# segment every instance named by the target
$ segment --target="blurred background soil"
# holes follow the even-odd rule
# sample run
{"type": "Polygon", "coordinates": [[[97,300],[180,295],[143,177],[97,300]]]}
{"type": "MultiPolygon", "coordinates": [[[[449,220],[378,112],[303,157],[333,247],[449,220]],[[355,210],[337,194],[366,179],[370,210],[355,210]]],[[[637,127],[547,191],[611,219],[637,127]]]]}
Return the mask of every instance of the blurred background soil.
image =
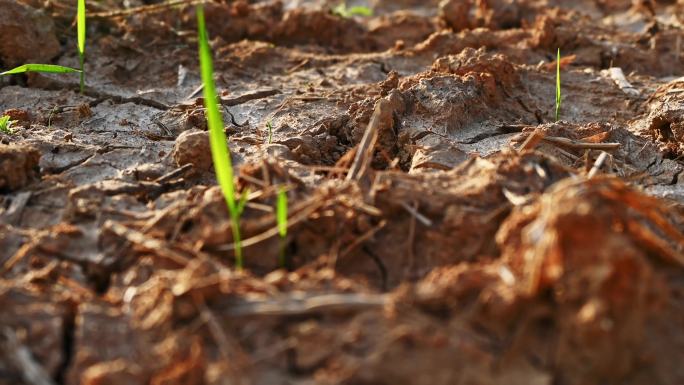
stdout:
{"type": "MultiPolygon", "coordinates": [[[[348,1],[374,10],[372,16],[343,17],[334,13],[335,1],[209,1],[205,4],[219,91],[239,188],[251,192],[242,223],[246,271],[235,270],[230,219],[213,173],[198,70],[195,9],[192,1],[106,0],[88,3],[87,90],[78,93],[78,76],[33,74],[0,78],[0,112],[16,121],[11,132],[0,135],[0,385],[258,384],[669,385],[684,384],[684,223],[684,60],[682,53],[684,2],[672,0],[540,0],[348,1]],[[275,194],[286,184],[290,203],[286,269],[279,266],[280,245],[274,212],[275,194]],[[555,118],[556,49],[561,48],[562,105],[559,122],[555,118]]],[[[62,0],[0,0],[0,69],[31,62],[78,66],[74,23],[77,2],[62,0]]]]}

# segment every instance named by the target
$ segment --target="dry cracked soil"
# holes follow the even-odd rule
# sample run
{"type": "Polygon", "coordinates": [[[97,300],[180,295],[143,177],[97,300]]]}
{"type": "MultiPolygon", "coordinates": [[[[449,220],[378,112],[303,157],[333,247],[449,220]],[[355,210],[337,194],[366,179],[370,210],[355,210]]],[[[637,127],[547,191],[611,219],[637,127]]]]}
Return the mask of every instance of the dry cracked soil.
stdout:
{"type": "MultiPolygon", "coordinates": [[[[226,132],[235,167],[237,188],[249,197],[240,225],[244,238],[245,270],[236,270],[230,218],[214,176],[198,69],[195,1],[105,0],[88,2],[87,88],[78,93],[78,76],[35,74],[0,77],[0,112],[14,120],[11,130],[0,134],[0,385],[51,385],[357,384],[376,385],[675,385],[684,383],[684,124],[684,60],[682,53],[684,2],[672,0],[375,0],[347,4],[372,7],[373,16],[342,17],[330,11],[339,3],[320,0],[208,0],[205,5],[226,132]],[[275,213],[276,193],[285,185],[289,201],[287,237],[279,238],[275,213]],[[555,117],[556,49],[561,48],[562,103],[558,122],[555,117]]],[[[74,21],[76,1],[0,0],[0,69],[31,62],[78,66],[74,21]]]]}

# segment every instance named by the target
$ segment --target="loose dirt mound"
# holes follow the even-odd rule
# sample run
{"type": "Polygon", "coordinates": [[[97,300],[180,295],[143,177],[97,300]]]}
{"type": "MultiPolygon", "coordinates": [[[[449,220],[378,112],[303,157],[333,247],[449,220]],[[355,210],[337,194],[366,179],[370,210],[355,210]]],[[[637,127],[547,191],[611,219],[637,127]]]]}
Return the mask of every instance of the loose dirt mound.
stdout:
{"type": "MultiPolygon", "coordinates": [[[[330,11],[339,4],[322,1],[210,1],[206,6],[221,102],[239,191],[250,191],[241,224],[246,271],[235,270],[233,236],[225,202],[214,178],[200,86],[193,4],[111,0],[88,3],[87,92],[77,93],[79,77],[30,74],[0,79],[0,111],[16,122],[0,136],[0,384],[400,384],[671,385],[684,383],[684,190],[682,186],[684,125],[681,4],[667,1],[371,1],[375,16],[344,18],[330,11]],[[286,240],[279,239],[275,215],[276,192],[287,185],[289,226],[286,240]],[[561,120],[554,121],[556,48],[563,52],[561,120]],[[282,249],[287,257],[285,269],[279,263],[282,249]]],[[[2,69],[31,60],[77,67],[73,23],[75,5],[58,2],[0,0],[0,62],[2,69]]]]}

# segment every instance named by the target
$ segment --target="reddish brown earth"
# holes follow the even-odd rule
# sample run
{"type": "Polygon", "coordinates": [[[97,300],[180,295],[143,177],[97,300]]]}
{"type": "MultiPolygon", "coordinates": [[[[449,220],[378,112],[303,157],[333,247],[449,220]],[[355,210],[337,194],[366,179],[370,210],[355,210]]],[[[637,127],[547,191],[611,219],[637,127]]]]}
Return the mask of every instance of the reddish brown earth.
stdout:
{"type": "MultiPolygon", "coordinates": [[[[245,240],[245,271],[236,271],[229,216],[213,173],[200,91],[194,6],[159,6],[158,1],[88,1],[87,91],[79,95],[77,76],[28,75],[0,79],[0,111],[16,120],[12,134],[0,133],[0,385],[256,384],[671,385],[684,383],[684,167],[684,63],[682,55],[684,4],[676,1],[452,0],[371,0],[374,16],[343,19],[330,12],[336,1],[209,1],[206,8],[226,126],[240,190],[251,191],[241,227],[245,240]],[[289,185],[288,269],[279,269],[279,248],[274,211],[276,190],[289,185]],[[556,48],[563,53],[561,121],[554,122],[556,48]],[[273,125],[273,141],[268,143],[267,122],[273,125]]],[[[75,1],[0,0],[0,69],[31,61],[76,66],[75,1]]]]}

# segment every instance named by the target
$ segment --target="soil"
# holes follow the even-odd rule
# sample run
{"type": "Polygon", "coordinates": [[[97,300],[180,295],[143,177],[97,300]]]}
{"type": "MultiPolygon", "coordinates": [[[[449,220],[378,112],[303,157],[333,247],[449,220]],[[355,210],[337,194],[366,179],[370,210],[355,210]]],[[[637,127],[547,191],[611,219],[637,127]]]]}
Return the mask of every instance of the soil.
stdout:
{"type": "MultiPolygon", "coordinates": [[[[374,16],[344,18],[330,12],[338,3],[319,0],[209,1],[205,6],[223,112],[239,190],[249,192],[241,223],[246,269],[236,270],[230,218],[214,176],[201,94],[194,5],[134,0],[88,2],[87,89],[78,93],[79,76],[34,74],[0,78],[0,112],[15,120],[11,133],[0,133],[0,385],[257,384],[671,385],[684,383],[684,172],[684,64],[682,53],[684,2],[659,0],[516,0],[370,0],[374,16]],[[281,185],[288,187],[289,227],[285,240],[278,237],[274,205],[281,185]],[[561,49],[562,102],[559,121],[555,119],[556,48],[561,49]],[[278,262],[284,246],[287,264],[278,262]]],[[[0,69],[31,61],[78,67],[74,21],[75,1],[0,0],[0,69]]]]}

